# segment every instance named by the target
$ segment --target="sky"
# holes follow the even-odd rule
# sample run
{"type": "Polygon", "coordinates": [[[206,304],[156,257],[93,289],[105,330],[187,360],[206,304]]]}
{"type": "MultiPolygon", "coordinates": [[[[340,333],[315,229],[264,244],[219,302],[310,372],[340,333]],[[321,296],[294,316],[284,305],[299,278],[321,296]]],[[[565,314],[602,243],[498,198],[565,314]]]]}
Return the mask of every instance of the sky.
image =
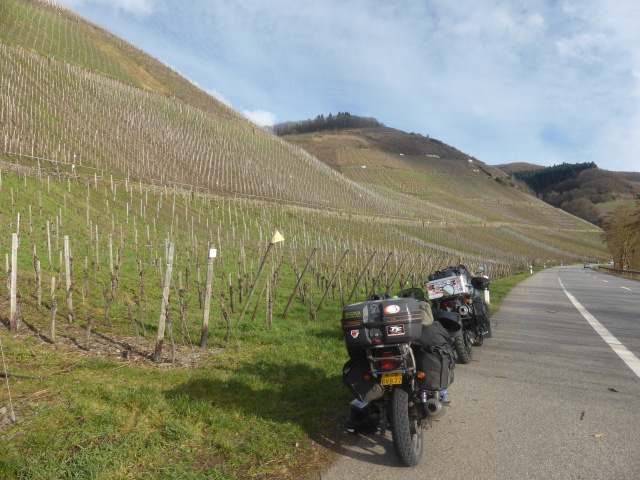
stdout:
{"type": "Polygon", "coordinates": [[[344,0],[56,0],[61,4],[137,46],[261,126],[343,112],[376,119],[386,126],[435,138],[491,165],[519,162],[548,166],[570,163],[595,162],[600,169],[640,172],[640,1],[628,0],[344,0]]]}

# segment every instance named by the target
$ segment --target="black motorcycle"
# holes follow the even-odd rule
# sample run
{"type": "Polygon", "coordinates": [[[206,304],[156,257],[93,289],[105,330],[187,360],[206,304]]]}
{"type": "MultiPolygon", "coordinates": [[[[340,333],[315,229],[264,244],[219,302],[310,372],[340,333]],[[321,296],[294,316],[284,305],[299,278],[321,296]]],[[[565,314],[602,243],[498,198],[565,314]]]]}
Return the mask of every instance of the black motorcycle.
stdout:
{"type": "Polygon", "coordinates": [[[454,348],[460,363],[466,364],[472,361],[472,346],[481,346],[486,338],[491,337],[491,330],[488,307],[481,293],[489,287],[489,279],[481,276],[472,276],[464,265],[446,268],[429,275],[429,282],[427,282],[427,294],[432,303],[435,310],[459,313],[462,321],[462,330],[455,338],[454,348]]]}
{"type": "Polygon", "coordinates": [[[348,431],[355,433],[375,433],[382,419],[384,426],[391,430],[395,452],[404,466],[416,466],[420,461],[424,450],[423,429],[430,418],[442,414],[446,399],[447,389],[453,380],[454,356],[452,348],[452,335],[460,328],[458,314],[450,312],[435,312],[436,321],[426,327],[433,317],[423,314],[430,308],[421,289],[410,289],[392,298],[385,295],[375,296],[362,302],[348,306],[343,310],[342,327],[350,359],[343,367],[343,381],[355,398],[351,403],[351,415],[347,424],[348,431]]]}

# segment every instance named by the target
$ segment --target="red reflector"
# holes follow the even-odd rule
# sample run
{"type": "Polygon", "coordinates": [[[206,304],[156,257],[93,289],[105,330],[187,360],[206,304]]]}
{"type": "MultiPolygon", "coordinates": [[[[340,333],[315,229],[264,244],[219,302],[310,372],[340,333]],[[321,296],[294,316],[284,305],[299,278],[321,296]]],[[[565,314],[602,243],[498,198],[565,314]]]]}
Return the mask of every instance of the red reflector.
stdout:
{"type": "Polygon", "coordinates": [[[456,306],[456,302],[452,301],[448,301],[450,302],[444,302],[444,306],[447,307],[454,307],[456,306]]]}
{"type": "Polygon", "coordinates": [[[394,370],[398,368],[399,366],[399,361],[394,359],[391,359],[387,360],[383,360],[380,362],[380,366],[381,370],[394,370]]]}

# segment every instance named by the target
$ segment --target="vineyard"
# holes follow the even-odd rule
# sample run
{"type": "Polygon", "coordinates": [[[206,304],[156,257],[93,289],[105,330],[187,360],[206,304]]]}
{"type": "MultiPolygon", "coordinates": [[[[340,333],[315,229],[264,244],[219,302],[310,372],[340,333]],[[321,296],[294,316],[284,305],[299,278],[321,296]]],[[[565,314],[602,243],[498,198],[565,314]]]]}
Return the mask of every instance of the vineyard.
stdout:
{"type": "MultiPolygon", "coordinates": [[[[142,52],[50,1],[4,0],[0,5],[0,243],[5,281],[0,282],[0,315],[7,390],[0,393],[0,432],[9,442],[0,475],[28,478],[66,478],[55,470],[63,462],[79,477],[92,477],[92,467],[112,478],[125,478],[122,465],[135,464],[143,471],[188,478],[187,473],[209,471],[212,478],[289,474],[302,455],[311,455],[312,445],[327,440],[316,432],[335,429],[338,408],[347,398],[337,378],[346,354],[337,321],[343,306],[377,292],[393,293],[405,286],[421,286],[430,273],[462,259],[472,272],[483,266],[492,279],[504,278],[532,264],[574,262],[588,258],[608,258],[596,227],[549,206],[512,185],[500,183],[473,163],[376,149],[357,136],[324,148],[333,161],[320,161],[302,142],[286,141],[258,127],[142,52]],[[328,387],[309,396],[309,386],[321,382],[328,387]],[[13,392],[20,401],[12,402],[8,380],[14,376],[13,392]],[[52,428],[75,433],[50,436],[52,428]],[[193,450],[213,457],[194,460],[193,450]],[[165,459],[158,451],[176,450],[165,459]]],[[[307,134],[305,141],[331,141],[327,132],[322,139],[307,134]]]]}

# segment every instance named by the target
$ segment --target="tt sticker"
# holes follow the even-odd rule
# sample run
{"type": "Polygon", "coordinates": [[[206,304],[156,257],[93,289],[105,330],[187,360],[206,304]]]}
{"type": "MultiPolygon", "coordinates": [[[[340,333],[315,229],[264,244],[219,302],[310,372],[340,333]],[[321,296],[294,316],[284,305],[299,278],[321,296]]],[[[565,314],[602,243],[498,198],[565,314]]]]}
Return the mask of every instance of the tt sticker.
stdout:
{"type": "Polygon", "coordinates": [[[391,326],[387,326],[387,335],[389,336],[393,336],[404,335],[405,333],[404,325],[389,325],[391,326]]]}

